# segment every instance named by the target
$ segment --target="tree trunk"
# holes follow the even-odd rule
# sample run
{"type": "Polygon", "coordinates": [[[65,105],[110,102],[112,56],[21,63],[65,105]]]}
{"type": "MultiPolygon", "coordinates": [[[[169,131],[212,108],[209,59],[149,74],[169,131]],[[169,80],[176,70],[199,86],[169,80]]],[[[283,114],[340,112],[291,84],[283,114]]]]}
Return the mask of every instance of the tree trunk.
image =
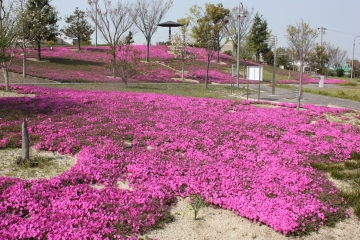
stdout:
{"type": "Polygon", "coordinates": [[[41,40],[39,40],[37,41],[38,49],[38,53],[37,60],[41,61],[41,40]]]}
{"type": "Polygon", "coordinates": [[[10,91],[9,82],[8,67],[6,63],[3,63],[3,71],[5,82],[5,87],[6,91],[10,91]]]}
{"type": "Polygon", "coordinates": [[[205,84],[205,88],[207,88],[208,82],[208,75],[210,64],[210,59],[209,57],[207,62],[206,69],[206,73],[205,84]]]}
{"type": "Polygon", "coordinates": [[[183,57],[182,64],[182,81],[184,81],[184,70],[185,60],[183,57]]]}
{"type": "Polygon", "coordinates": [[[113,53],[113,57],[112,64],[113,64],[112,69],[112,73],[114,80],[116,77],[116,55],[117,54],[113,53]]]}
{"type": "Polygon", "coordinates": [[[300,80],[299,87],[298,100],[297,109],[299,112],[301,100],[302,91],[302,87],[303,73],[303,60],[299,60],[301,61],[300,64],[300,80]]]}
{"type": "Polygon", "coordinates": [[[124,80],[125,86],[127,89],[128,85],[128,78],[127,71],[128,70],[124,69],[124,74],[123,72],[124,76],[124,80]]]}
{"type": "MultiPolygon", "coordinates": [[[[26,78],[26,47],[25,43],[23,43],[23,78],[26,78]]],[[[24,42],[24,40],[22,41],[24,42]]]]}
{"type": "Polygon", "coordinates": [[[218,42],[217,45],[217,63],[221,62],[220,61],[220,42],[218,42]]]}
{"type": "Polygon", "coordinates": [[[81,50],[80,41],[81,41],[79,36],[78,38],[78,50],[80,51],[81,50]]]}
{"type": "Polygon", "coordinates": [[[146,62],[149,62],[149,52],[150,44],[150,40],[147,40],[146,56],[146,62]]]}
{"type": "Polygon", "coordinates": [[[29,160],[29,137],[27,123],[29,119],[24,119],[22,125],[22,160],[29,160]]]}

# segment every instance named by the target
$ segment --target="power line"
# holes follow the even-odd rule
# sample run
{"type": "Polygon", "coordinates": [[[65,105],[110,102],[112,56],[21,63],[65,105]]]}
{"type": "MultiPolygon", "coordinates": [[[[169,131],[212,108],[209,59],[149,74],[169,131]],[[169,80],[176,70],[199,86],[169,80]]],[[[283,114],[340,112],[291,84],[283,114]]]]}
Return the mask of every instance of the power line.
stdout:
{"type": "Polygon", "coordinates": [[[350,35],[352,35],[355,36],[360,34],[348,33],[335,30],[327,29],[329,31],[340,33],[350,35]]]}

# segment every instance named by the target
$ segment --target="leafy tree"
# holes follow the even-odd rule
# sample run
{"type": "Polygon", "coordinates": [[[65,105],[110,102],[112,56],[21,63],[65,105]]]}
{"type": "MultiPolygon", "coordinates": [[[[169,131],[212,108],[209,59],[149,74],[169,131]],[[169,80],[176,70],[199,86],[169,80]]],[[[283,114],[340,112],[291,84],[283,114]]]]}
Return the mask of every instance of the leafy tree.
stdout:
{"type": "Polygon", "coordinates": [[[270,65],[272,65],[274,62],[274,53],[271,49],[270,51],[264,52],[262,55],[264,62],[265,62],[270,65]]]}
{"type": "Polygon", "coordinates": [[[240,58],[242,59],[255,60],[254,58],[254,54],[255,50],[254,50],[252,45],[248,39],[244,39],[246,40],[242,42],[240,42],[240,58]]]}
{"type": "Polygon", "coordinates": [[[323,74],[327,72],[327,68],[325,67],[329,61],[329,58],[326,51],[324,46],[316,45],[314,49],[310,52],[306,58],[306,60],[309,64],[314,66],[315,70],[315,72],[318,72],[319,74],[323,74]]]}
{"type": "Polygon", "coordinates": [[[276,62],[277,65],[281,65],[288,69],[290,67],[291,57],[287,49],[282,47],[279,47],[276,52],[281,54],[277,55],[276,62]]]}
{"type": "Polygon", "coordinates": [[[146,52],[146,61],[149,62],[149,49],[152,36],[156,32],[158,25],[173,4],[173,0],[169,0],[169,2],[163,3],[163,0],[136,0],[135,7],[133,16],[133,20],[135,24],[145,37],[147,45],[146,52]]]}
{"type": "Polygon", "coordinates": [[[183,26],[180,27],[180,31],[183,36],[183,39],[186,39],[188,34],[188,29],[191,22],[191,21],[190,17],[185,17],[187,18],[183,18],[177,19],[177,22],[183,25],[183,26]]]}
{"type": "Polygon", "coordinates": [[[33,17],[32,21],[27,21],[26,23],[27,31],[31,32],[35,34],[34,40],[36,41],[37,45],[38,52],[37,59],[41,61],[41,40],[55,40],[57,33],[58,35],[58,30],[57,21],[61,19],[58,17],[58,13],[53,6],[50,5],[51,0],[28,0],[27,5],[27,15],[31,16],[33,17]]]}
{"type": "Polygon", "coordinates": [[[69,16],[65,18],[65,22],[69,25],[68,26],[61,30],[65,35],[70,36],[75,36],[78,40],[78,50],[81,50],[81,43],[83,39],[89,39],[94,30],[93,26],[90,25],[86,19],[86,13],[83,11],[79,10],[78,6],[74,12],[74,14],[69,16]]]}
{"type": "Polygon", "coordinates": [[[126,36],[125,40],[125,44],[130,45],[128,44],[133,44],[134,42],[133,35],[131,31],[128,32],[130,33],[126,36]]]}
{"type": "Polygon", "coordinates": [[[210,62],[216,50],[217,46],[216,33],[217,29],[212,23],[206,11],[205,11],[200,7],[196,5],[190,8],[190,17],[193,24],[192,34],[198,36],[202,36],[197,38],[197,45],[205,48],[207,56],[206,74],[205,81],[205,88],[207,88],[208,82],[208,74],[210,66],[210,62]]]}
{"type": "Polygon", "coordinates": [[[84,37],[86,38],[83,37],[80,42],[81,42],[81,45],[92,45],[91,36],[87,36],[89,37],[84,37]]]}
{"type": "MultiPolygon", "coordinates": [[[[359,77],[360,75],[360,62],[358,60],[354,59],[353,66],[353,76],[356,77],[356,76],[359,77]]],[[[350,76],[351,78],[351,75],[350,76]]]]}
{"type": "Polygon", "coordinates": [[[200,47],[204,47],[207,43],[206,42],[202,44],[202,40],[208,34],[207,29],[211,28],[213,34],[212,39],[215,45],[215,49],[218,53],[217,57],[217,61],[219,61],[219,54],[221,47],[221,43],[222,39],[226,36],[226,32],[224,27],[228,20],[227,18],[230,12],[230,10],[226,8],[220,3],[216,5],[215,4],[205,3],[205,11],[201,9],[201,11],[197,5],[190,9],[190,14],[194,15],[194,11],[200,11],[204,12],[204,16],[202,18],[198,18],[196,24],[192,29],[192,36],[197,42],[200,47]]]}
{"type": "Polygon", "coordinates": [[[343,77],[344,75],[344,70],[341,68],[337,69],[336,70],[336,76],[339,77],[343,77]]]}
{"type": "Polygon", "coordinates": [[[8,1],[0,0],[0,63],[3,70],[6,91],[10,91],[9,84],[9,80],[8,69],[11,63],[14,54],[12,48],[16,40],[17,35],[16,28],[16,21],[17,17],[13,5],[13,1],[8,1]]]}
{"type": "Polygon", "coordinates": [[[26,3],[23,3],[23,1],[20,1],[18,20],[17,28],[18,30],[18,38],[21,42],[20,46],[22,49],[23,54],[22,58],[23,62],[23,76],[25,79],[26,75],[27,66],[26,61],[27,57],[27,53],[26,49],[32,44],[36,35],[35,32],[31,31],[27,27],[31,22],[34,18],[34,17],[30,12],[26,11],[26,3]]]}
{"type": "Polygon", "coordinates": [[[126,37],[124,34],[128,31],[133,31],[133,27],[134,23],[132,18],[133,14],[132,6],[129,2],[125,1],[118,1],[114,4],[110,1],[104,0],[103,5],[103,9],[89,2],[91,8],[88,11],[89,16],[96,25],[101,34],[102,38],[110,47],[111,60],[112,70],[112,74],[114,78],[116,78],[117,72],[117,57],[122,48],[126,43],[126,37]]]}
{"type": "Polygon", "coordinates": [[[217,60],[218,63],[219,61],[219,55],[221,48],[221,42],[227,35],[227,33],[224,27],[228,21],[228,18],[230,11],[229,9],[223,7],[222,3],[220,3],[216,5],[214,4],[206,4],[206,11],[209,16],[212,25],[214,29],[214,38],[216,42],[217,60]]]}
{"type": "Polygon", "coordinates": [[[297,108],[299,111],[301,96],[302,89],[303,67],[304,61],[306,57],[314,46],[314,42],[318,35],[317,31],[311,28],[309,24],[305,23],[302,19],[294,25],[287,25],[287,33],[286,37],[290,48],[294,55],[294,59],[298,59],[300,62],[300,93],[298,97],[298,103],[297,108]]]}
{"type": "Polygon", "coordinates": [[[266,42],[268,39],[270,35],[270,31],[268,30],[267,21],[261,17],[263,16],[258,14],[260,13],[256,13],[250,33],[249,37],[249,41],[253,48],[255,52],[256,60],[258,63],[260,60],[260,54],[264,53],[269,52],[268,46],[266,42]]]}

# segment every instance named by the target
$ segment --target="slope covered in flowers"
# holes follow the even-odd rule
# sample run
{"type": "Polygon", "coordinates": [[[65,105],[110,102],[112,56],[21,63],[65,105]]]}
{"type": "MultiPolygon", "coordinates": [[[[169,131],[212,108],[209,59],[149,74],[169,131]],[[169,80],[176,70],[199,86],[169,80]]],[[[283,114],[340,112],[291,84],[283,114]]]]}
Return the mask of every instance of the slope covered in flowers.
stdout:
{"type": "MultiPolygon", "coordinates": [[[[83,47],[81,51],[70,47],[66,47],[42,48],[42,57],[45,61],[41,62],[33,61],[28,61],[27,73],[33,76],[46,78],[52,80],[63,82],[110,82],[119,81],[119,79],[109,78],[112,74],[110,67],[111,59],[109,52],[109,47],[102,46],[100,47],[83,47]]],[[[162,45],[150,46],[150,63],[146,63],[142,61],[137,62],[137,74],[130,79],[130,82],[151,82],[172,83],[177,82],[181,75],[182,66],[181,61],[172,54],[170,47],[162,45]]],[[[185,64],[186,78],[204,83],[205,79],[207,56],[206,50],[202,48],[187,47],[188,57],[185,64]]],[[[235,80],[231,75],[231,65],[235,63],[235,59],[231,56],[221,53],[219,55],[219,63],[215,62],[217,53],[215,53],[212,58],[210,67],[209,78],[210,83],[230,84],[235,80]]],[[[132,55],[141,60],[145,59],[146,45],[132,45],[132,55]]],[[[10,70],[22,74],[22,56],[20,51],[15,57],[10,70]]],[[[277,84],[299,84],[298,76],[294,79],[287,80],[277,79],[277,84]]],[[[320,79],[315,79],[304,76],[303,84],[310,84],[318,83],[320,79]]],[[[325,79],[325,84],[336,84],[345,81],[336,79],[325,79]]],[[[27,49],[27,56],[35,58],[37,52],[33,49],[27,49]]],[[[261,66],[261,64],[246,60],[246,65],[254,66],[261,66]]],[[[244,82],[241,69],[240,80],[243,84],[244,82]]],[[[127,57],[128,61],[134,61],[133,57],[127,57]]],[[[240,62],[242,68],[244,62],[242,59],[240,62]]],[[[119,56],[124,53],[120,50],[119,56]]]]}
{"type": "Polygon", "coordinates": [[[153,227],[163,220],[176,197],[198,194],[208,202],[233,211],[239,215],[254,221],[265,224],[284,234],[320,228],[332,215],[346,216],[345,203],[336,195],[337,191],[325,176],[311,168],[310,161],[341,161],[348,158],[353,151],[360,152],[360,129],[353,126],[327,121],[323,115],[328,114],[339,115],[347,111],[304,105],[304,111],[297,112],[292,105],[282,104],[280,108],[259,108],[247,102],[179,97],[164,95],[50,89],[33,87],[18,87],[18,91],[25,93],[36,93],[36,98],[0,98],[0,109],[1,113],[0,126],[0,149],[16,145],[20,147],[19,127],[21,118],[13,118],[14,114],[31,116],[30,132],[35,148],[73,154],[77,153],[78,163],[70,170],[50,180],[23,180],[0,176],[0,239],[46,238],[50,239],[116,238],[122,239],[132,237],[153,227]],[[118,189],[116,184],[120,181],[129,183],[133,190],[118,189]],[[101,190],[94,189],[88,184],[103,184],[108,187],[101,190]]]}

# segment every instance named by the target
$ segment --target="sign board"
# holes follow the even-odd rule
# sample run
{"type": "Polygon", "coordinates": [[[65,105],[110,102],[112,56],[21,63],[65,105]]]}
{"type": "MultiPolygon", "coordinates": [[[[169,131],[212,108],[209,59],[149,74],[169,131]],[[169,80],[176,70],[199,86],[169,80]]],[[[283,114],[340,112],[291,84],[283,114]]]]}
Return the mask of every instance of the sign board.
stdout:
{"type": "Polygon", "coordinates": [[[248,80],[259,81],[263,81],[263,66],[247,66],[247,78],[248,80]]]}
{"type": "Polygon", "coordinates": [[[237,67],[236,64],[232,64],[232,77],[236,77],[237,76],[236,71],[237,71],[237,67]]]}

